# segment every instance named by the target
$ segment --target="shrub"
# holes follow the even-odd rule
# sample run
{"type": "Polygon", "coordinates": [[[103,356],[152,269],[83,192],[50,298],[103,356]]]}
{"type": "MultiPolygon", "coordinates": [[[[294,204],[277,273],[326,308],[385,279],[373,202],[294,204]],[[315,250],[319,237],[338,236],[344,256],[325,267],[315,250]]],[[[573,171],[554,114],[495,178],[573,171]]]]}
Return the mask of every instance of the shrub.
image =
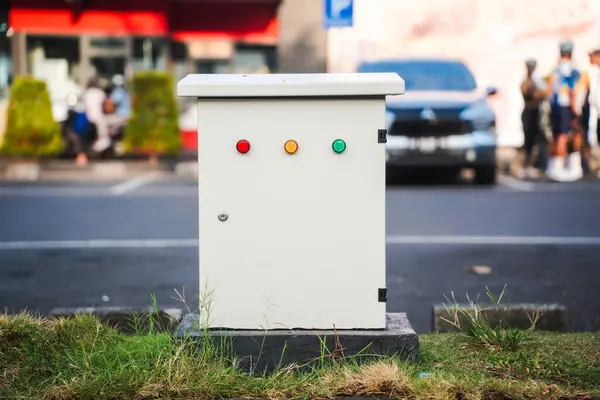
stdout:
{"type": "Polygon", "coordinates": [[[7,113],[7,124],[1,151],[8,155],[26,157],[40,157],[58,155],[62,150],[64,145],[59,124],[54,120],[50,98],[45,82],[26,76],[20,76],[15,78],[11,91],[7,113]]]}
{"type": "Polygon", "coordinates": [[[132,115],[125,132],[124,145],[128,151],[140,151],[152,154],[169,154],[178,153],[181,148],[181,140],[178,120],[179,116],[176,102],[172,77],[167,73],[156,71],[146,71],[135,74],[132,87],[132,115]]]}

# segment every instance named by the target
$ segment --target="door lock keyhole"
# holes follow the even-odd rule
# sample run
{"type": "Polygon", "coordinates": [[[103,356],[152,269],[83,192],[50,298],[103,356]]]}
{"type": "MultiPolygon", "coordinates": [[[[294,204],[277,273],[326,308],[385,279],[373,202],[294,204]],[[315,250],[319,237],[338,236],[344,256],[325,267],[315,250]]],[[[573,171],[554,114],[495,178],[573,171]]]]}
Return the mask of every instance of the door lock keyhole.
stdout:
{"type": "Polygon", "coordinates": [[[228,218],[228,214],[226,212],[222,211],[217,214],[218,219],[222,222],[226,221],[228,218]]]}

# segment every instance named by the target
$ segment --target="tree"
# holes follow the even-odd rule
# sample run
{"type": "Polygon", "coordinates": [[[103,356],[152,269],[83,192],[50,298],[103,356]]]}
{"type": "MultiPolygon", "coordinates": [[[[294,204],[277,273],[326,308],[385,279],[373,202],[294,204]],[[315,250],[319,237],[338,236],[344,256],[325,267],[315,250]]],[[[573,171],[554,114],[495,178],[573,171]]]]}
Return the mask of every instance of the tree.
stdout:
{"type": "Polygon", "coordinates": [[[149,153],[151,157],[161,154],[177,154],[181,148],[181,138],[179,126],[179,115],[174,90],[173,81],[171,75],[158,71],[145,71],[134,74],[132,88],[132,114],[125,131],[124,144],[128,151],[149,153]]]}
{"type": "Polygon", "coordinates": [[[7,115],[7,125],[1,150],[3,154],[22,157],[41,157],[58,155],[62,150],[64,145],[59,124],[54,120],[50,98],[45,82],[28,76],[17,76],[14,81],[11,90],[7,115]]]}

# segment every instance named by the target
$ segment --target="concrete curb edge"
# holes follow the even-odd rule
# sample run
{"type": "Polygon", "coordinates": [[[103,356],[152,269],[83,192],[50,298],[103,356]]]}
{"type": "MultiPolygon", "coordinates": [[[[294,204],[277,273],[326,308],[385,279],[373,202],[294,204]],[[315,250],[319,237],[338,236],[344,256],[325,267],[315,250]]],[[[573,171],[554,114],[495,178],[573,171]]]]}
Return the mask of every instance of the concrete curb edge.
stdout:
{"type": "Polygon", "coordinates": [[[126,179],[154,172],[166,175],[173,175],[183,178],[196,178],[198,166],[196,161],[163,162],[156,165],[151,165],[147,162],[117,161],[91,162],[85,166],[77,166],[72,162],[53,162],[49,163],[39,162],[15,162],[0,161],[0,179],[12,181],[66,180],[97,180],[126,179]]]}
{"type": "MultiPolygon", "coordinates": [[[[540,317],[536,325],[537,330],[553,332],[569,332],[569,325],[568,310],[564,305],[556,304],[515,303],[504,305],[498,307],[488,304],[479,305],[486,310],[482,312],[491,324],[495,325],[501,322],[512,328],[519,329],[528,329],[531,325],[531,318],[535,313],[539,313],[540,317]]],[[[457,332],[456,328],[443,319],[451,320],[449,312],[443,304],[434,304],[432,310],[431,331],[434,333],[448,333],[457,332]]],[[[468,304],[457,304],[461,309],[472,310],[472,307],[468,304]]],[[[447,307],[451,310],[451,305],[447,307]]]]}
{"type": "Polygon", "coordinates": [[[183,310],[176,308],[155,309],[151,307],[142,308],[126,307],[62,307],[52,309],[49,313],[50,318],[72,318],[79,314],[90,314],[98,317],[100,321],[109,325],[124,333],[140,333],[147,332],[152,324],[153,329],[160,332],[173,332],[179,325],[183,318],[183,310]]]}

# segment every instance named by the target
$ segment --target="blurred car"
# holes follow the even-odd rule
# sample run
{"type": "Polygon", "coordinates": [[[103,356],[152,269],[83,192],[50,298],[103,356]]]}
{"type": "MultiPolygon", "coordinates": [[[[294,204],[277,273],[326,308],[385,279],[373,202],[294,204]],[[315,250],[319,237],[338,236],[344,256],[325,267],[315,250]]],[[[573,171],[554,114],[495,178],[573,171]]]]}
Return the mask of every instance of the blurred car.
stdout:
{"type": "Polygon", "coordinates": [[[388,171],[393,173],[398,168],[429,168],[434,167],[458,173],[464,168],[474,169],[476,183],[486,185],[494,184],[496,180],[496,152],[497,140],[495,130],[495,115],[488,103],[487,97],[496,94],[496,89],[492,87],[480,90],[472,73],[464,63],[458,60],[437,58],[409,58],[360,63],[357,72],[395,72],[405,80],[405,94],[397,96],[388,96],[386,102],[387,135],[386,156],[388,171]]]}

